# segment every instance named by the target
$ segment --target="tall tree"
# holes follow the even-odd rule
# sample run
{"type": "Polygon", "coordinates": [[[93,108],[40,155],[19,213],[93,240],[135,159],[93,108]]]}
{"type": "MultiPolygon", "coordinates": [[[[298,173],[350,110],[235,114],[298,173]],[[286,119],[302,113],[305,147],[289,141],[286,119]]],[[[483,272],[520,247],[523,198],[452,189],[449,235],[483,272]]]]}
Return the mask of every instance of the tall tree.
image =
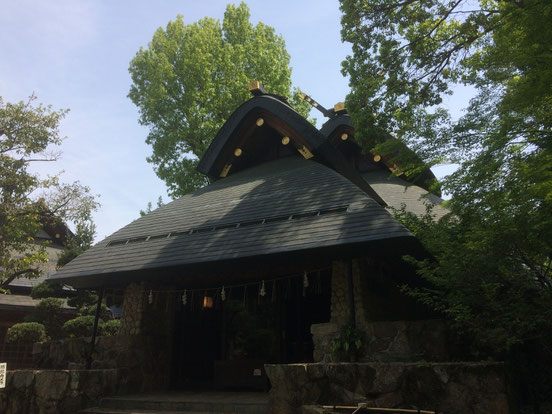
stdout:
{"type": "Polygon", "coordinates": [[[15,277],[37,278],[41,273],[40,264],[48,260],[45,249],[47,243],[34,238],[44,226],[56,225],[57,221],[84,223],[98,204],[88,188],[76,182],[69,184],[61,183],[58,176],[43,178],[32,172],[32,165],[41,162],[54,162],[60,154],[52,149],[61,144],[62,140],[59,134],[59,124],[67,111],[62,110],[56,111],[42,105],[32,106],[35,99],[33,95],[27,102],[5,103],[0,96],[0,288],[6,288],[15,277]]]}
{"type": "Polygon", "coordinates": [[[167,24],[167,29],[159,28],[146,49],[141,48],[132,61],[129,69],[133,82],[129,94],[130,99],[138,106],[140,113],[140,123],[151,128],[146,142],[152,146],[153,152],[147,161],[153,164],[157,175],[166,182],[171,196],[176,197],[203,186],[207,180],[195,170],[197,163],[224,122],[236,108],[250,97],[247,86],[251,80],[260,80],[269,92],[289,98],[292,104],[304,114],[308,114],[308,105],[300,100],[291,90],[291,67],[283,38],[275,33],[273,28],[261,23],[253,26],[249,19],[250,13],[246,4],[242,3],[238,6],[228,5],[222,23],[212,18],[205,18],[186,26],[181,16],[167,24]]]}
{"type": "Polygon", "coordinates": [[[434,289],[416,292],[420,298],[449,314],[459,326],[476,334],[483,342],[501,350],[530,338],[547,336],[552,326],[549,302],[552,296],[551,260],[552,250],[552,27],[552,3],[542,0],[506,1],[423,0],[390,1],[384,0],[341,0],[343,39],[352,43],[353,53],[343,64],[344,73],[349,74],[352,90],[346,101],[359,137],[367,149],[390,150],[394,140],[384,140],[389,131],[419,151],[428,165],[448,160],[462,164],[459,169],[443,181],[443,188],[453,196],[449,203],[451,214],[439,223],[403,216],[439,261],[419,263],[421,274],[433,282],[434,289]],[[477,91],[461,119],[453,120],[442,102],[457,84],[469,85],[477,91]]]}

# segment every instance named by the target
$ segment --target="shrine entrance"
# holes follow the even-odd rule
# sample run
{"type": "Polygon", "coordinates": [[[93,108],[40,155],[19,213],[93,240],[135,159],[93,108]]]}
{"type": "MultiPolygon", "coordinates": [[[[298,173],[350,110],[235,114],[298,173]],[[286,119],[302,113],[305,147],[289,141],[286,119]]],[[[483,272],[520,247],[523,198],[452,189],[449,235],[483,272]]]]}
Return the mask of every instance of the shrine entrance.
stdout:
{"type": "Polygon", "coordinates": [[[331,288],[331,269],[324,269],[312,272],[240,285],[207,289],[185,291],[174,316],[173,354],[171,371],[171,381],[173,389],[263,390],[269,386],[264,370],[264,363],[279,363],[312,362],[313,345],[310,330],[312,324],[328,322],[330,318],[331,288]]]}

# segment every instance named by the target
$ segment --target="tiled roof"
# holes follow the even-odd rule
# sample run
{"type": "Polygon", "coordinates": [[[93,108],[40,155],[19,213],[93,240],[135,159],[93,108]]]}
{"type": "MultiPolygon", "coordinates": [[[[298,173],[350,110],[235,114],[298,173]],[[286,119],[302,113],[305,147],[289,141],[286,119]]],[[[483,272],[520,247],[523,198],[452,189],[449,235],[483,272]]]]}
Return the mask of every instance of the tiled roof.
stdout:
{"type": "MultiPolygon", "coordinates": [[[[32,309],[37,305],[40,300],[38,299],[34,299],[29,296],[23,295],[12,295],[0,294],[0,309],[14,309],[21,310],[32,309]]],[[[67,305],[64,299],[63,309],[70,310],[75,309],[67,305]]]]}
{"type": "Polygon", "coordinates": [[[432,213],[438,219],[449,211],[442,206],[443,200],[439,197],[416,185],[409,183],[401,178],[393,175],[388,171],[384,170],[379,170],[362,174],[362,176],[389,206],[399,210],[404,203],[406,210],[417,215],[425,215],[427,202],[434,207],[432,213]]]}
{"type": "Polygon", "coordinates": [[[174,201],[127,225],[62,268],[52,277],[70,284],[80,277],[107,274],[138,270],[171,267],[295,251],[400,237],[413,237],[408,231],[367,194],[337,172],[315,161],[296,157],[289,157],[259,165],[237,173],[174,201]]]}

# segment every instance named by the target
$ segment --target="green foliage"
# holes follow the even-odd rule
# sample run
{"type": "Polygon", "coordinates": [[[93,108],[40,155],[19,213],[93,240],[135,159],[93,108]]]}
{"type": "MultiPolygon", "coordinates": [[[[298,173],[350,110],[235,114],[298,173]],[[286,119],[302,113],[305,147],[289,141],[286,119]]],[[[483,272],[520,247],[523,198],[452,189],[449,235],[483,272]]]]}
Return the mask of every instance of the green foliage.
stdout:
{"type": "MultiPolygon", "coordinates": [[[[148,214],[153,211],[153,207],[151,202],[148,202],[147,208],[144,210],[140,210],[139,214],[142,217],[148,214]]],[[[159,197],[156,203],[157,208],[158,208],[164,205],[164,203],[161,195],[159,197]]]]}
{"type": "Polygon", "coordinates": [[[113,336],[117,335],[118,332],[120,327],[120,320],[118,319],[113,319],[105,322],[102,327],[101,334],[103,336],[113,336]]]}
{"type": "Polygon", "coordinates": [[[396,213],[397,217],[420,239],[436,260],[407,258],[418,267],[420,275],[430,283],[429,287],[412,289],[405,286],[405,291],[431,307],[444,313],[458,329],[473,336],[480,349],[501,352],[527,340],[539,339],[550,340],[552,329],[552,310],[549,305],[552,297],[547,271],[551,261],[540,252],[542,242],[538,234],[529,232],[519,233],[520,220],[524,221],[527,217],[513,216],[506,212],[496,221],[483,214],[464,216],[457,216],[451,213],[436,222],[430,211],[423,217],[418,217],[402,209],[396,213]]]}
{"type": "Polygon", "coordinates": [[[76,295],[68,299],[68,305],[76,308],[80,315],[89,314],[89,311],[84,309],[93,308],[97,304],[98,300],[98,296],[91,291],[82,289],[78,289],[76,295]]]}
{"type": "MultiPolygon", "coordinates": [[[[87,337],[91,336],[93,331],[94,319],[95,319],[93,315],[86,315],[77,317],[68,321],[63,324],[63,330],[65,334],[69,337],[87,337]]],[[[98,328],[100,331],[102,324],[103,326],[103,321],[99,320],[98,328]]]]}
{"type": "Polygon", "coordinates": [[[342,327],[337,337],[332,342],[332,351],[336,361],[357,361],[362,355],[365,342],[365,333],[359,329],[353,324],[350,323],[342,327]]]}
{"type": "Polygon", "coordinates": [[[51,297],[65,297],[67,292],[63,291],[63,286],[60,284],[46,280],[32,287],[30,295],[33,299],[41,299],[51,297]]]}
{"type": "Polygon", "coordinates": [[[474,333],[480,343],[501,351],[530,338],[549,338],[551,316],[549,307],[552,284],[550,276],[552,244],[552,55],[552,3],[538,0],[518,1],[407,1],[403,2],[342,0],[343,39],[352,43],[353,54],[343,64],[344,73],[349,74],[352,88],[346,102],[359,139],[367,150],[381,145],[387,131],[391,131],[419,153],[428,166],[446,160],[461,164],[457,171],[442,182],[442,188],[453,196],[447,206],[452,213],[436,223],[428,217],[419,219],[399,213],[438,261],[416,262],[421,275],[431,282],[431,288],[412,291],[420,300],[449,315],[459,328],[474,333]],[[452,120],[442,100],[459,82],[474,88],[477,93],[460,119],[452,120]]]}
{"type": "Polygon", "coordinates": [[[58,269],[62,267],[91,247],[95,236],[95,226],[90,215],[87,216],[80,219],[76,222],[76,230],[74,234],[70,235],[65,245],[65,250],[59,254],[56,266],[58,269]]]}
{"type": "Polygon", "coordinates": [[[26,317],[25,318],[26,322],[37,322],[44,325],[48,336],[53,339],[57,339],[62,337],[62,327],[64,319],[61,312],[63,305],[63,300],[58,298],[49,297],[40,300],[36,306],[34,312],[26,317]]]}
{"type": "Polygon", "coordinates": [[[46,226],[56,226],[61,222],[85,220],[98,205],[91,194],[89,188],[81,185],[77,182],[70,184],[61,184],[58,175],[42,179],[32,171],[32,167],[36,162],[47,161],[55,161],[59,155],[50,147],[61,145],[62,139],[59,135],[59,123],[68,111],[62,110],[56,111],[42,105],[32,106],[36,97],[32,96],[27,102],[5,103],[0,96],[0,287],[6,288],[13,279],[20,277],[36,278],[41,274],[41,264],[48,260],[45,248],[48,243],[34,238],[39,231],[46,226]],[[40,198],[35,196],[40,193],[40,198]]]}
{"type": "MultiPolygon", "coordinates": [[[[67,321],[63,325],[63,331],[66,336],[71,337],[89,337],[92,335],[95,316],[93,315],[82,315],[67,321]]],[[[105,321],[100,318],[98,321],[98,327],[97,334],[100,336],[111,336],[116,335],[120,326],[120,320],[111,320],[105,321]]]]}
{"type": "Polygon", "coordinates": [[[250,21],[250,11],[243,2],[238,6],[228,5],[222,23],[212,18],[205,18],[187,26],[179,15],[176,21],[170,21],[165,29],[159,27],[146,49],[141,48],[131,62],[129,70],[133,81],[129,94],[130,98],[140,109],[140,124],[151,127],[146,142],[152,146],[153,154],[147,160],[154,165],[156,173],[168,185],[170,196],[177,197],[206,184],[206,178],[195,170],[197,163],[224,122],[233,111],[250,97],[247,86],[251,80],[259,80],[269,92],[291,98],[291,103],[306,116],[310,110],[308,104],[299,100],[295,90],[292,96],[290,59],[281,36],[275,34],[274,29],[261,23],[253,26],[250,21]]]}
{"type": "Polygon", "coordinates": [[[10,328],[8,330],[6,339],[8,343],[23,344],[31,344],[37,342],[43,342],[49,339],[46,333],[45,327],[41,324],[36,322],[26,322],[20,323],[14,325],[10,328]]]}

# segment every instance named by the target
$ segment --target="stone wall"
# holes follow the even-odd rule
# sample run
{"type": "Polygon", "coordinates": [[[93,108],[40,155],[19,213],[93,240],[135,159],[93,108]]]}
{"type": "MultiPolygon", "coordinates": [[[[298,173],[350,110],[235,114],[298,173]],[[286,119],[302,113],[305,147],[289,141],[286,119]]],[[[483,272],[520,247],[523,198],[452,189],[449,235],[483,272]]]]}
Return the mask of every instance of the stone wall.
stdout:
{"type": "Polygon", "coordinates": [[[451,414],[471,413],[476,414],[507,414],[516,410],[510,408],[507,393],[505,367],[500,363],[333,363],[325,364],[316,363],[312,364],[264,365],[272,386],[269,396],[271,414],[287,414],[303,412],[311,412],[307,406],[320,405],[355,405],[365,402],[370,407],[426,409],[451,414]]]}
{"type": "Polygon", "coordinates": [[[402,294],[393,280],[397,271],[381,261],[369,258],[332,261],[332,275],[331,318],[329,323],[311,325],[314,347],[313,358],[315,362],[323,361],[328,362],[332,361],[332,342],[339,333],[340,328],[350,322],[350,315],[348,273],[352,262],[353,287],[355,308],[355,326],[366,333],[366,342],[364,346],[362,361],[435,361],[447,361],[449,356],[447,349],[447,330],[444,321],[426,318],[423,310],[409,298],[402,294]],[[423,320],[414,320],[421,316],[423,320]]]}
{"type": "Polygon", "coordinates": [[[142,332],[143,322],[143,318],[146,311],[146,295],[145,288],[143,284],[132,283],[125,288],[123,299],[123,306],[119,331],[119,335],[137,335],[142,332]]]}
{"type": "MultiPolygon", "coordinates": [[[[359,361],[370,362],[408,362],[423,361],[441,362],[449,360],[446,322],[442,320],[423,320],[421,321],[382,321],[366,323],[358,327],[364,331],[366,338],[363,350],[363,356],[359,361]]],[[[311,329],[314,346],[313,358],[315,362],[333,362],[332,347],[332,342],[339,333],[339,328],[336,323],[312,324],[311,329]]]]}
{"type": "Polygon", "coordinates": [[[6,389],[0,389],[0,414],[75,414],[81,409],[95,405],[101,397],[125,391],[127,375],[120,370],[114,369],[99,370],[29,370],[7,371],[6,389]]]}
{"type": "MultiPolygon", "coordinates": [[[[332,272],[331,281],[332,285],[331,308],[331,322],[340,326],[349,322],[350,316],[349,302],[348,283],[348,276],[350,261],[342,260],[332,262],[332,272]]],[[[356,322],[358,324],[363,324],[366,322],[365,311],[365,296],[362,290],[362,276],[360,272],[358,260],[353,260],[353,280],[356,322]]]]}
{"type": "MultiPolygon", "coordinates": [[[[134,392],[158,390],[168,387],[170,371],[170,342],[166,337],[149,335],[121,335],[117,336],[98,337],[93,355],[92,369],[124,368],[130,377],[126,388],[134,392]]],[[[81,369],[85,367],[87,353],[90,348],[90,338],[71,338],[67,339],[34,344],[33,352],[34,365],[38,368],[45,369],[81,369]]]]}

